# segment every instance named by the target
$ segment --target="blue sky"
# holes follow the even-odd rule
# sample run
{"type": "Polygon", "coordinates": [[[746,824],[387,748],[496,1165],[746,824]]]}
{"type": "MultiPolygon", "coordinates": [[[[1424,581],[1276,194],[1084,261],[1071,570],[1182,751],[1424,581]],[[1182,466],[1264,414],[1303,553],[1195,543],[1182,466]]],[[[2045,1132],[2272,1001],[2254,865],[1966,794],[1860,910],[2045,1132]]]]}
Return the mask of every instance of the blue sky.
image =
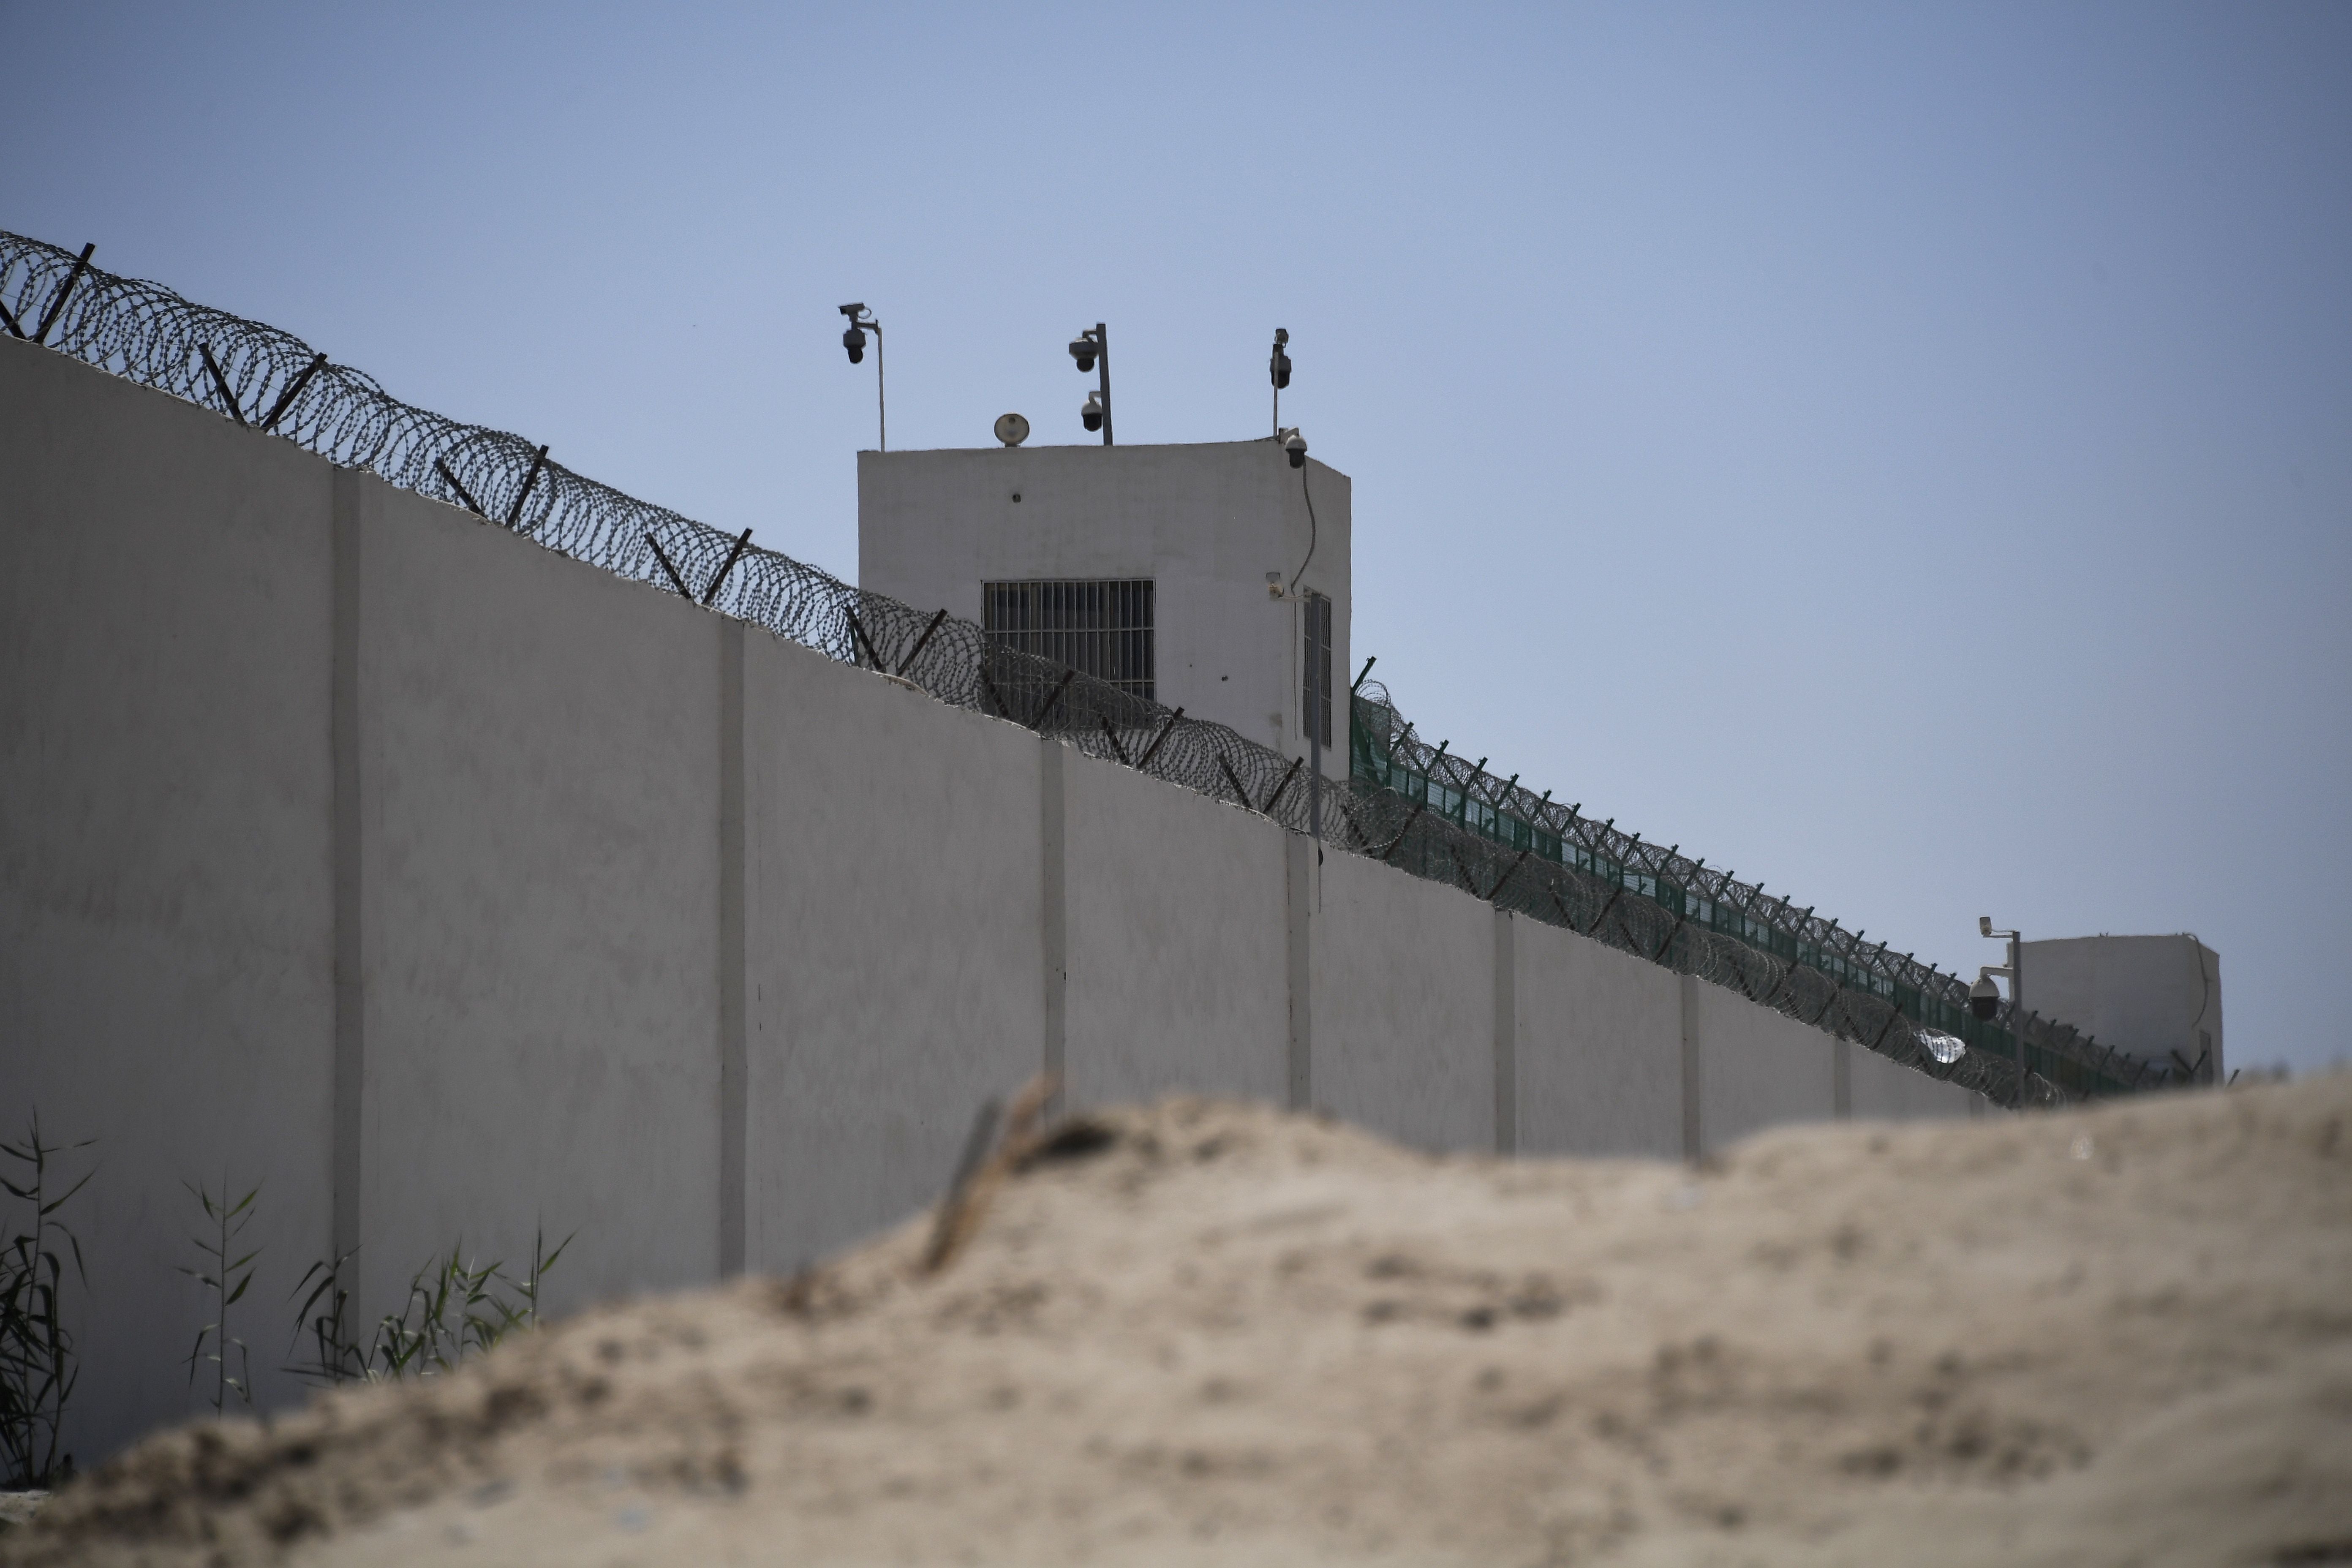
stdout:
{"type": "Polygon", "coordinates": [[[1977,914],[2042,935],[2194,931],[2221,952],[2231,1062],[2312,1067],[2352,1053],[2341,988],[2352,910],[2352,7],[2320,5],[921,8],[38,5],[5,0],[11,90],[0,222],[297,332],[415,403],[530,435],[572,468],[849,575],[855,572],[855,449],[873,442],[873,383],[839,354],[837,302],[866,300],[887,327],[894,447],[982,445],[1003,410],[1028,413],[1042,441],[1076,440],[1082,387],[1061,346],[1081,324],[1111,323],[1123,441],[1225,439],[1263,431],[1269,331],[1288,326],[1298,373],[1284,411],[1356,486],[1356,640],[1424,733],[1951,968],[1994,960],[1977,914]]]}

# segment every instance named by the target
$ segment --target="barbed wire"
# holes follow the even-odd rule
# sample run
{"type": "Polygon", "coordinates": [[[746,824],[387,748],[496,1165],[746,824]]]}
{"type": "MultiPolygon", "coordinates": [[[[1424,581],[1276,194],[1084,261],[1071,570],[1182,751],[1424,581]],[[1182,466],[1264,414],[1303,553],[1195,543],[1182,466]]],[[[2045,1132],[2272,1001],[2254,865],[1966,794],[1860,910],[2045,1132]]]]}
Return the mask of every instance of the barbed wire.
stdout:
{"type": "MultiPolygon", "coordinates": [[[[1716,983],[1948,1081],[1961,1081],[2007,1104],[2017,1104],[2016,1014],[2004,999],[1992,1020],[1978,1021],[1969,1010],[1968,983],[1820,916],[1721,870],[1581,815],[1580,805],[1553,802],[1419,739],[1380,682],[1367,682],[1355,698],[1352,773],[1377,781],[1422,807],[1416,831],[1433,817],[1449,829],[1442,865],[1423,852],[1423,874],[1460,881],[1453,868],[1507,861],[1521,888],[1483,896],[1542,902],[1559,889],[1558,922],[1716,983]],[[1959,1067],[1939,1059],[1955,1043],[1967,1047],[1959,1067]],[[1995,1094],[1984,1085],[2001,1078],[2008,1087],[1995,1094]]],[[[2024,1018],[2028,1064],[2023,1096],[2033,1104],[2169,1086],[2180,1079],[2168,1067],[2098,1045],[2090,1036],[2028,1010],[2024,1018]]]]}
{"type": "MultiPolygon", "coordinates": [[[[560,552],[741,618],[835,659],[902,679],[941,700],[1050,733],[1085,752],[1256,812],[1296,832],[1308,831],[1317,793],[1299,762],[1214,722],[1192,717],[1045,658],[989,642],[978,624],[849,585],[822,570],[580,476],[523,437],[421,410],[279,329],[194,303],[153,282],[119,277],[53,245],[0,230],[0,329],[289,439],[336,463],[464,508],[560,552]]],[[[1321,784],[1325,841],[1699,978],[2005,1105],[2057,1103],[2067,1097],[2052,1082],[1978,1048],[1942,1062],[1925,1028],[1857,977],[1906,976],[1900,983],[1940,999],[1958,983],[1906,958],[1895,966],[1835,927],[1691,862],[1429,752],[1378,687],[1353,700],[1360,752],[1349,778],[1321,784]],[[1627,879],[1668,879],[1810,945],[1783,956],[1673,911],[1627,879]],[[1558,838],[1557,856],[1497,841],[1494,828],[1507,819],[1558,838]]],[[[2074,1056],[2035,1037],[2055,1060],[2074,1056]]]]}

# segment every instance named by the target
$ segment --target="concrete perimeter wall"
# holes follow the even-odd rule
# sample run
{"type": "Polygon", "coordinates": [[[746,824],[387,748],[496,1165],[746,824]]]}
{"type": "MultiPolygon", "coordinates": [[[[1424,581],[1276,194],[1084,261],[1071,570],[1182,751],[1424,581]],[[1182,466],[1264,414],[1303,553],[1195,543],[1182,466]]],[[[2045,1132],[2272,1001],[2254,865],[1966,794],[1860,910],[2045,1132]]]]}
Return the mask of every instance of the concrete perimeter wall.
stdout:
{"type": "Polygon", "coordinates": [[[1327,851],[1321,858],[1310,921],[1312,1047],[1309,1097],[1311,1104],[1429,1150],[1495,1148],[1495,915],[1489,908],[1460,893],[1353,855],[1327,851]]]}
{"type": "Polygon", "coordinates": [[[342,1247],[362,1246],[362,1300],[377,1310],[395,1310],[415,1264],[462,1238],[492,1257],[528,1258],[533,1224],[583,1235],[552,1279],[570,1300],[708,1279],[717,1267],[715,1226],[664,1221],[707,1209],[719,1179],[711,1122],[718,1100],[718,627],[685,604],[534,547],[455,509],[344,471],[345,534],[357,501],[359,800],[339,832],[359,857],[363,1081],[360,1217],[342,1247]]]}
{"type": "MultiPolygon", "coordinates": [[[[200,1262],[187,1240],[204,1217],[182,1183],[268,1193],[243,1237],[273,1268],[257,1289],[274,1306],[295,1283],[274,1265],[329,1247],[336,997],[331,707],[333,469],[282,440],[223,438],[217,416],[12,340],[0,340],[0,1142],[18,1143],[35,1112],[48,1142],[98,1142],[60,1161],[65,1180],[97,1174],[58,1215],[83,1239],[84,1275],[68,1275],[68,1312],[84,1360],[65,1443],[85,1466],[147,1426],[194,1407],[183,1362],[209,1304],[173,1266],[200,1262]]],[[[264,1391],[283,1399],[281,1323],[254,1338],[264,1391]]],[[[0,1238],[22,1233],[27,1207],[0,1194],[0,1238]]]]}
{"type": "Polygon", "coordinates": [[[548,1285],[550,1307],[803,1264],[919,1209],[946,1184],[978,1104],[1052,1069],[1073,1106],[1189,1089],[1320,1108],[1428,1150],[1693,1156],[1776,1121],[1965,1114],[1966,1096],[1721,991],[1368,860],[1317,847],[1251,813],[1109,764],[555,554],[478,520],[41,349],[0,340],[0,1132],[80,1142],[99,1174],[69,1207],[89,1268],[69,1296],[85,1368],[69,1435],[85,1465],[197,1406],[179,1362],[208,1310],[192,1282],[193,1183],[259,1193],[245,1247],[260,1246],[255,1287],[232,1318],[265,1406],[299,1395],[285,1361],[296,1283],[313,1262],[356,1250],[357,1321],[401,1308],[411,1272],[449,1247],[520,1261],[537,1230],[578,1236],[548,1285]]]}

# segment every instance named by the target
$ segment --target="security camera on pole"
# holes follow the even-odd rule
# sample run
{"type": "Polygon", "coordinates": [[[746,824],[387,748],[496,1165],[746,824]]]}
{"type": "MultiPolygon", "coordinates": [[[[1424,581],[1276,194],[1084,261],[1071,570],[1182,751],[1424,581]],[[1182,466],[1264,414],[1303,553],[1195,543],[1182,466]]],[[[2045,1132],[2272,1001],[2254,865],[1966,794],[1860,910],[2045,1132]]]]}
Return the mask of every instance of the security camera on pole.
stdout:
{"type": "Polygon", "coordinates": [[[1081,374],[1099,368],[1098,390],[1090,394],[1081,409],[1082,421],[1087,431],[1101,431],[1103,446],[1114,445],[1111,412],[1111,394],[1108,366],[1107,325],[1098,322],[1090,331],[1083,331],[1066,346],[1081,374]]]}
{"type": "Polygon", "coordinates": [[[1269,363],[1270,379],[1273,386],[1273,424],[1276,436],[1278,439],[1283,432],[1279,421],[1280,393],[1290,384],[1293,367],[1286,350],[1290,336],[1286,329],[1277,327],[1276,331],[1269,363]]]}
{"type": "Polygon", "coordinates": [[[2021,934],[2016,931],[1995,931],[1989,917],[1979,916],[1979,931],[1982,938],[2006,940],[2008,963],[1997,966],[1980,966],[1979,980],[1970,986],[1969,1005],[1973,1016],[1981,1021],[1990,1021],[1999,1010],[2000,997],[1992,977],[1999,976],[2008,979],[2011,1019],[2019,1071],[2018,1107],[2021,1111],[2026,1105],[2025,1015],[2021,1004],[2021,934]]]}
{"type": "Polygon", "coordinates": [[[849,362],[853,365],[862,363],[866,343],[866,331],[871,331],[874,335],[877,370],[877,417],[879,425],[878,449],[887,451],[887,406],[884,396],[882,330],[878,321],[863,303],[847,303],[837,308],[850,321],[843,334],[842,342],[849,362]]]}
{"type": "MultiPolygon", "coordinates": [[[[1302,598],[1297,589],[1314,556],[1318,527],[1306,474],[1301,472],[1301,486],[1311,530],[1307,555],[1286,586],[1279,574],[1268,574],[1269,596],[1300,603],[1306,649],[1306,680],[1302,697],[1302,721],[1307,738],[1311,835],[1321,851],[1324,725],[1331,698],[1328,668],[1331,605],[1328,597],[1310,588],[1302,598]]],[[[1303,470],[1309,447],[1298,428],[1284,428],[1279,422],[1279,394],[1290,384],[1294,366],[1286,350],[1290,337],[1286,328],[1276,328],[1267,367],[1273,391],[1274,440],[1293,470],[1303,470]]]]}

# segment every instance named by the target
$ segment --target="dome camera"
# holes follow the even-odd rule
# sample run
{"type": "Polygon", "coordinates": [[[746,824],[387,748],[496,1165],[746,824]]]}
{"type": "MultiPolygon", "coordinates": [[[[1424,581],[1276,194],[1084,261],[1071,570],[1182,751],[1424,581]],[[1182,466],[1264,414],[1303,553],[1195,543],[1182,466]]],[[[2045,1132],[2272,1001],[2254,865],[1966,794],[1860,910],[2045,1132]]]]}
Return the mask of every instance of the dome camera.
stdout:
{"type": "Polygon", "coordinates": [[[1068,345],[1068,351],[1076,363],[1076,368],[1082,373],[1091,372],[1095,367],[1098,347],[1089,339],[1083,337],[1073,341],[1068,345]]]}
{"type": "Polygon", "coordinates": [[[1303,468],[1307,451],[1307,443],[1296,428],[1287,433],[1281,445],[1287,455],[1290,467],[1296,469],[1303,468]]]}
{"type": "Polygon", "coordinates": [[[862,327],[868,320],[864,302],[850,302],[838,307],[839,312],[848,320],[848,325],[843,335],[842,342],[850,363],[855,364],[862,363],[866,342],[862,327]]]}
{"type": "Polygon", "coordinates": [[[1098,393],[1090,391],[1080,411],[1084,427],[1090,432],[1101,430],[1103,422],[1103,407],[1098,393]]]}
{"type": "Polygon", "coordinates": [[[2000,1003],[2000,992],[1989,975],[1980,973],[1979,979],[1969,987],[1969,1005],[1971,1014],[1979,1020],[1990,1020],[1998,1010],[2000,1003]]]}

